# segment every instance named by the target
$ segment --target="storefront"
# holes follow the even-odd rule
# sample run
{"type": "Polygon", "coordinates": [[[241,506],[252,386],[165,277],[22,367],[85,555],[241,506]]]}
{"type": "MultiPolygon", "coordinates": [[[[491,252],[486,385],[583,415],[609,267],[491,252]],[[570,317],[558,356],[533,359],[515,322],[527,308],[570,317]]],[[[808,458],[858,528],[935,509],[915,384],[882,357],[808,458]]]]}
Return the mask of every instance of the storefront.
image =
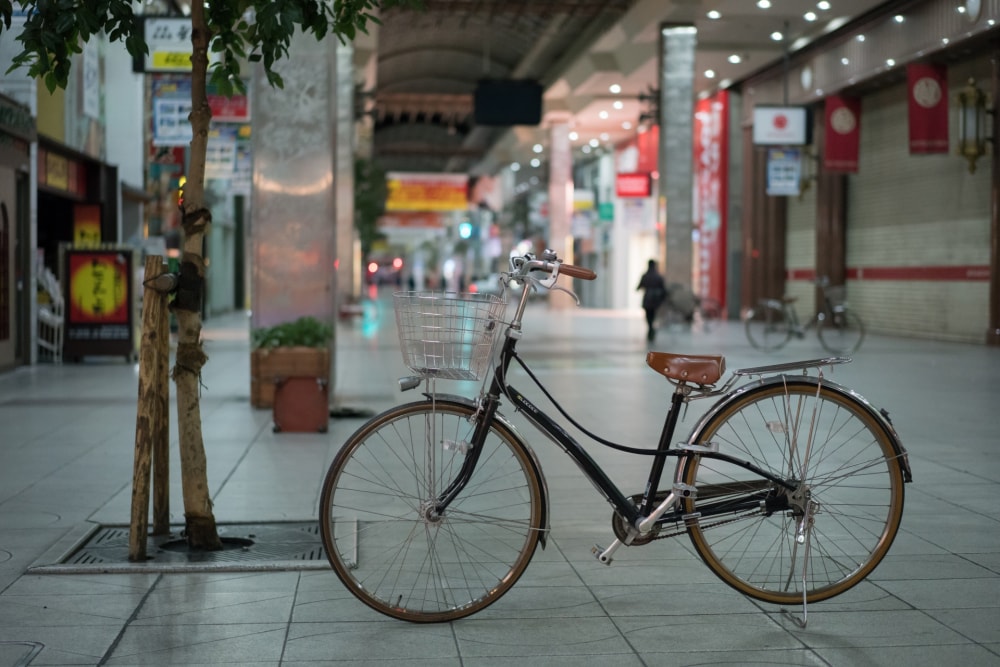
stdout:
{"type": "Polygon", "coordinates": [[[30,247],[30,206],[29,202],[30,162],[30,147],[35,138],[35,124],[29,109],[0,94],[0,371],[30,361],[30,302],[28,292],[31,256],[30,247]]]}

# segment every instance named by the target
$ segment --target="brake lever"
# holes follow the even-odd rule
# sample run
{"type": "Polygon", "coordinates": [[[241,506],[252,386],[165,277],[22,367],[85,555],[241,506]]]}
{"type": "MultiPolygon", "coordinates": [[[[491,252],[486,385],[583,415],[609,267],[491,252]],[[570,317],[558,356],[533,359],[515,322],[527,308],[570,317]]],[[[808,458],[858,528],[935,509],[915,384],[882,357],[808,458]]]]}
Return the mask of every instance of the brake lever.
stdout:
{"type": "Polygon", "coordinates": [[[549,289],[551,289],[567,293],[569,295],[576,301],[576,305],[580,307],[581,303],[579,297],[572,291],[566,288],[559,286],[555,286],[549,289]]]}

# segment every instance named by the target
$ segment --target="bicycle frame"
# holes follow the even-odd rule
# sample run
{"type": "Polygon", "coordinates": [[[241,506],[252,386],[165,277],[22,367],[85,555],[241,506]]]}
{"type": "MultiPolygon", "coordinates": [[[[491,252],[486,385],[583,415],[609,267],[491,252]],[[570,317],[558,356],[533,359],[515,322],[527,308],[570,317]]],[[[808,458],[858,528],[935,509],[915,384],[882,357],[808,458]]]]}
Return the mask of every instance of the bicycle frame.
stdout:
{"type": "MultiPolygon", "coordinates": [[[[638,507],[617,487],[581,444],[556,422],[505,380],[510,364],[517,356],[515,350],[520,334],[520,324],[529,291],[526,285],[506,336],[489,390],[480,401],[478,420],[472,436],[469,453],[456,477],[440,495],[436,507],[436,513],[442,514],[472,477],[491,424],[497,413],[503,395],[539,430],[555,442],[573,461],[630,527],[626,541],[617,540],[597,556],[601,562],[610,563],[613,552],[639,535],[649,531],[659,522],[676,522],[684,520],[685,516],[677,511],[665,517],[670,510],[676,508],[681,500],[695,493],[695,489],[675,483],[668,495],[657,504],[656,498],[667,458],[697,455],[729,462],[790,491],[796,488],[795,484],[745,461],[698,445],[683,445],[678,448],[670,448],[681,408],[692,391],[687,385],[679,385],[673,394],[657,448],[648,452],[653,458],[645,487],[638,507]]],[[[718,512],[731,512],[735,509],[759,507],[768,495],[756,487],[748,490],[748,497],[738,505],[729,499],[718,512]]],[[[701,515],[712,514],[710,506],[698,508],[701,515]]]]}

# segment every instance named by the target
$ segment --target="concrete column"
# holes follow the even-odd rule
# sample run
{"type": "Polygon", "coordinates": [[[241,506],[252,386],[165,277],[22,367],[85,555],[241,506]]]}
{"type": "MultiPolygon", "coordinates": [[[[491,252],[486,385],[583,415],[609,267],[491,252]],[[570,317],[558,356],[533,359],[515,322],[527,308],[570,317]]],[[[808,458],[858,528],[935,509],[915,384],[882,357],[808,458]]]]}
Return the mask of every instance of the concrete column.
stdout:
{"type": "MultiPolygon", "coordinates": [[[[571,220],[573,212],[574,188],[572,173],[572,156],[568,121],[560,120],[551,124],[550,131],[549,189],[549,247],[565,262],[574,264],[573,243],[571,235],[571,220]]],[[[550,306],[558,308],[575,306],[574,302],[564,294],[555,291],[550,293],[550,306]]],[[[560,285],[572,290],[572,280],[565,277],[560,279],[560,285]]]]}
{"type": "Polygon", "coordinates": [[[658,220],[664,227],[664,247],[661,253],[663,272],[668,283],[692,284],[693,170],[694,68],[698,32],[692,25],[662,24],[660,39],[660,113],[659,182],[661,202],[665,197],[665,219],[658,220]]]}
{"type": "Polygon", "coordinates": [[[250,234],[252,327],[275,325],[307,314],[332,323],[335,313],[334,264],[336,257],[335,162],[337,97],[336,88],[336,38],[318,40],[299,34],[293,39],[289,56],[277,68],[284,81],[284,89],[271,88],[260,65],[254,67],[253,92],[253,178],[250,234]]]}
{"type": "Polygon", "coordinates": [[[354,251],[355,240],[354,211],[354,147],[355,123],[353,102],[354,88],[353,43],[341,44],[337,40],[336,49],[336,96],[337,100],[336,117],[335,163],[336,235],[337,260],[336,281],[337,305],[345,303],[352,297],[357,295],[354,278],[357,269],[354,251]]]}

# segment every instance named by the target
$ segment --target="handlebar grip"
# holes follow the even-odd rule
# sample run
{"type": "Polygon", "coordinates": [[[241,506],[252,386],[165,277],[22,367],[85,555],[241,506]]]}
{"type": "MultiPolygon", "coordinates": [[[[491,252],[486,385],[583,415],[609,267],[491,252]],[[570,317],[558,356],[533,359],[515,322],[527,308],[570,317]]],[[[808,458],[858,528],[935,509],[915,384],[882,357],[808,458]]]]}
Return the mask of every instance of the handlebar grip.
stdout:
{"type": "Polygon", "coordinates": [[[592,280],[596,279],[597,275],[594,271],[588,268],[564,263],[560,264],[559,273],[568,276],[585,280],[592,280]]]}

